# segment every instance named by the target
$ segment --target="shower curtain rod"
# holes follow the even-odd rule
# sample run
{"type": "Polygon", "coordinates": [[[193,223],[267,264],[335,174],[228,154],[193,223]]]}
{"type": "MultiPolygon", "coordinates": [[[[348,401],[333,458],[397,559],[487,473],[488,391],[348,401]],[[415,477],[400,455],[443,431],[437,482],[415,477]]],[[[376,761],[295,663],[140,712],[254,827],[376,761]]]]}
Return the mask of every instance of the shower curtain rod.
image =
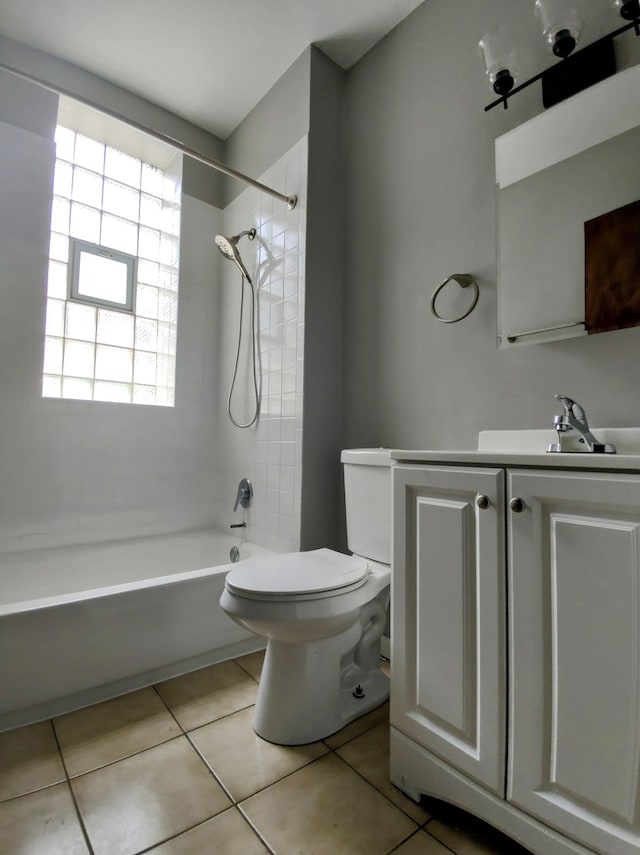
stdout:
{"type": "Polygon", "coordinates": [[[80,102],[109,116],[114,119],[121,121],[176,149],[186,155],[228,176],[241,181],[260,191],[280,200],[291,210],[297,205],[297,196],[283,194],[228,166],[204,155],[186,145],[180,141],[160,131],[153,129],[124,116],[116,111],[94,102],[90,99],[69,91],[31,74],[15,68],[0,60],[0,68],[58,94],[80,102]]]}

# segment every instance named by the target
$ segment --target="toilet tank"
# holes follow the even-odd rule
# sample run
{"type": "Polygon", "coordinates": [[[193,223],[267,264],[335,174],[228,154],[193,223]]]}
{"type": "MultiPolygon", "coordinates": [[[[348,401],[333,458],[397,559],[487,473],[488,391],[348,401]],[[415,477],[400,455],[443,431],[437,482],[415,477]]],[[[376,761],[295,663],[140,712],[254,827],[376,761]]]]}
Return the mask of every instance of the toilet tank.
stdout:
{"type": "Polygon", "coordinates": [[[385,564],[391,564],[391,463],[388,449],[376,448],[342,450],[341,457],[344,474],[347,538],[349,550],[355,554],[385,564]]]}

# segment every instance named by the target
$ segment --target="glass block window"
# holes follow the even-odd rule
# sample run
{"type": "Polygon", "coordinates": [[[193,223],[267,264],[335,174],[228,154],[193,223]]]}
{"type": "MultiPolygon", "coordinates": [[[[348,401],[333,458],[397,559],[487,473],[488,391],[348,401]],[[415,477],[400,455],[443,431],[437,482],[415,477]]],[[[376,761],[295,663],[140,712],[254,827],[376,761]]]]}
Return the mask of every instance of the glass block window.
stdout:
{"type": "Polygon", "coordinates": [[[43,397],[51,397],[168,406],[174,405],[178,283],[180,188],[176,175],[60,125],[56,131],[56,156],[51,223],[43,377],[43,397]]]}

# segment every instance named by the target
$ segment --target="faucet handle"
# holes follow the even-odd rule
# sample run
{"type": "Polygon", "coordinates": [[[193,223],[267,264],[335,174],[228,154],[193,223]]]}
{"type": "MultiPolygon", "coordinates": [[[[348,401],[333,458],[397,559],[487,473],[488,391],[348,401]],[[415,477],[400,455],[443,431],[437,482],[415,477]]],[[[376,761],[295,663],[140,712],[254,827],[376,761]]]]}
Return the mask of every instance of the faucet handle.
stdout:
{"type": "Polygon", "coordinates": [[[565,416],[583,420],[586,421],[586,414],[584,408],[579,403],[567,396],[559,394],[553,396],[563,405],[565,412],[565,416]]]}
{"type": "Polygon", "coordinates": [[[248,478],[243,478],[239,482],[233,510],[236,511],[239,504],[244,510],[251,506],[253,498],[253,488],[251,482],[248,478]]]}

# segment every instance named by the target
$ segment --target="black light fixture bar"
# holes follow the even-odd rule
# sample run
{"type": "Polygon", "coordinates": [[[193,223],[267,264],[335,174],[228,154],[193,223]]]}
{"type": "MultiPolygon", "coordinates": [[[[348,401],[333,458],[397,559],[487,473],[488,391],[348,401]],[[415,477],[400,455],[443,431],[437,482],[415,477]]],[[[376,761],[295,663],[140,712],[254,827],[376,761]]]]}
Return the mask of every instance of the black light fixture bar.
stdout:
{"type": "Polygon", "coordinates": [[[507,100],[516,94],[542,78],[550,71],[580,55],[585,50],[614,38],[631,29],[635,29],[636,36],[640,36],[640,18],[637,18],[616,30],[598,39],[560,62],[551,66],[510,90],[507,94],[498,98],[489,104],[484,108],[485,112],[501,104],[507,109],[507,100]]]}

